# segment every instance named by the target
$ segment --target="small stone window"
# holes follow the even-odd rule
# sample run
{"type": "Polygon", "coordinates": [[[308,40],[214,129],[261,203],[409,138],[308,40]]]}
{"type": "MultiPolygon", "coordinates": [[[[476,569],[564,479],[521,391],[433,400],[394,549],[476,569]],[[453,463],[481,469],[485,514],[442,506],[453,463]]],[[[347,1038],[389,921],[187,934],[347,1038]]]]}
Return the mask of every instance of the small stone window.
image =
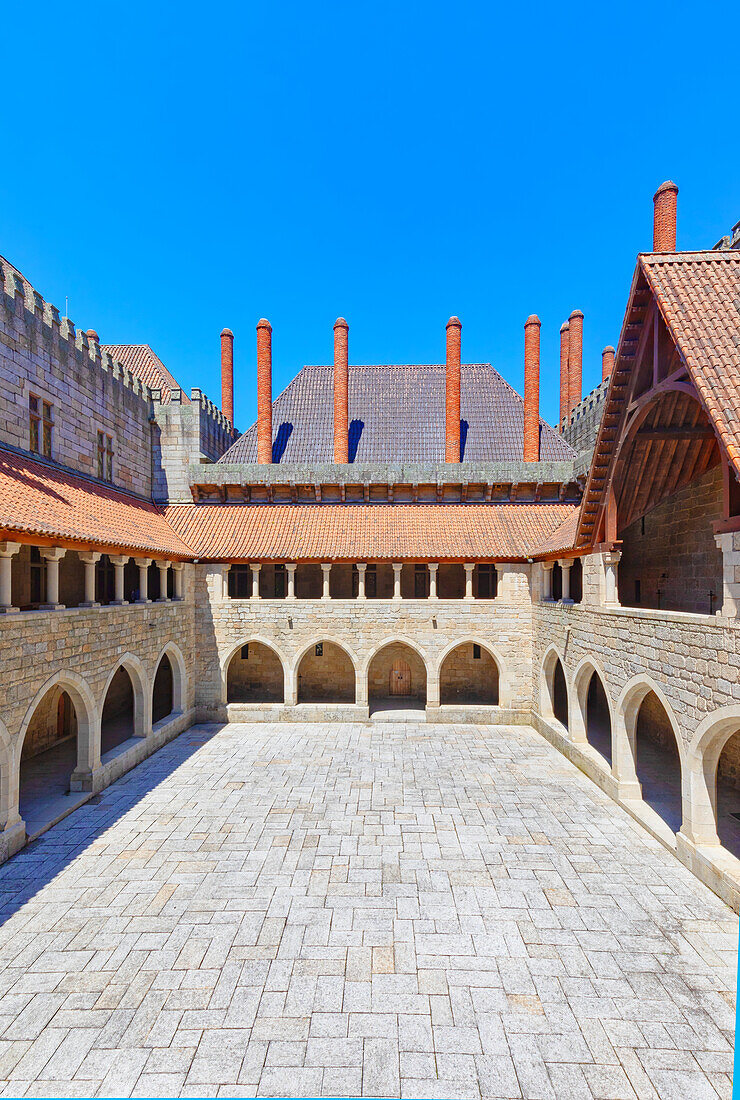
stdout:
{"type": "Polygon", "coordinates": [[[429,594],[429,576],[426,564],[415,564],[414,569],[414,594],[415,598],[427,598],[429,594]]]}
{"type": "Polygon", "coordinates": [[[98,431],[97,436],[97,475],[99,479],[113,482],[113,442],[112,437],[103,431],[98,431]]]}
{"type": "Polygon", "coordinates": [[[244,599],[249,597],[249,593],[250,571],[248,566],[244,565],[233,565],[228,572],[228,593],[230,598],[244,599]]]}
{"type": "Polygon", "coordinates": [[[39,548],[35,547],[31,547],[30,552],[30,605],[37,606],[45,602],[45,573],[44,562],[41,556],[39,548]]]}
{"type": "Polygon", "coordinates": [[[323,643],[319,643],[315,645],[315,657],[323,657],[323,643]]]}
{"type": "Polygon", "coordinates": [[[477,580],[477,596],[482,599],[491,598],[495,598],[497,594],[497,572],[494,564],[480,564],[476,566],[477,580]]]}
{"type": "Polygon", "coordinates": [[[29,394],[29,449],[34,453],[39,453],[51,459],[52,453],[53,407],[50,403],[33,394],[29,394]]]}
{"type": "Polygon", "coordinates": [[[284,564],[276,564],[274,568],[274,597],[281,599],[286,598],[286,574],[284,564]]]}
{"type": "Polygon", "coordinates": [[[249,646],[250,645],[246,644],[241,647],[240,654],[242,660],[248,660],[249,656],[249,646]]]}
{"type": "Polygon", "coordinates": [[[481,660],[481,645],[473,643],[473,659],[477,660],[481,660]]]}

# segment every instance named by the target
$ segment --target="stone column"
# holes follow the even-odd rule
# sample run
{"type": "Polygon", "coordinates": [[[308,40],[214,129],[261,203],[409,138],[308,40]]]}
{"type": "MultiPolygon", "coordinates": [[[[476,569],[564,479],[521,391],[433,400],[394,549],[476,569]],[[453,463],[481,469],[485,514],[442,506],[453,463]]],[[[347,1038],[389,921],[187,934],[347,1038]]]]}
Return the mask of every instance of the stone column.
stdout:
{"type": "Polygon", "coordinates": [[[46,590],[47,602],[42,605],[43,609],[55,610],[62,609],[64,605],[59,603],[59,563],[66,553],[66,549],[56,548],[42,548],[41,555],[46,561],[46,590]]]}
{"type": "Polygon", "coordinates": [[[100,552],[81,552],[77,555],[84,564],[84,575],[85,597],[84,601],[80,606],[93,608],[101,606],[95,601],[96,573],[96,565],[101,556],[100,552]]]}
{"type": "Polygon", "coordinates": [[[393,563],[392,567],[394,574],[393,597],[394,600],[398,600],[402,599],[401,583],[402,567],[402,563],[393,563]]]}
{"type": "Polygon", "coordinates": [[[495,563],[496,575],[496,598],[502,598],[504,594],[504,590],[505,586],[504,581],[504,577],[508,571],[504,564],[495,563]]]}
{"type": "Polygon", "coordinates": [[[160,594],[159,599],[155,602],[168,602],[168,579],[169,561],[162,561],[158,560],[156,564],[160,575],[160,594]]]}
{"type": "Polygon", "coordinates": [[[260,599],[260,579],[261,563],[254,563],[250,565],[252,576],[252,590],[251,599],[260,599]]]}
{"type": "Polygon", "coordinates": [[[135,558],[135,563],[139,570],[139,597],[136,602],[138,604],[147,604],[151,602],[148,598],[148,570],[152,559],[146,558],[135,558]]]}
{"type": "Polygon", "coordinates": [[[554,561],[542,561],[543,577],[543,601],[553,601],[553,571],[554,561]]]}
{"type": "Polygon", "coordinates": [[[287,594],[286,598],[289,600],[296,600],[295,589],[295,581],[296,569],[297,567],[295,563],[286,563],[287,583],[287,594]]]}
{"type": "Polygon", "coordinates": [[[124,585],[124,568],[129,558],[125,555],[109,556],[109,559],[114,566],[115,598],[112,604],[120,606],[129,603],[125,600],[124,585]]]}
{"type": "Polygon", "coordinates": [[[330,583],[331,563],[321,563],[322,575],[322,599],[327,600],[331,598],[330,589],[330,583]]]}
{"type": "Polygon", "coordinates": [[[605,604],[608,606],[619,606],[618,587],[618,576],[617,567],[622,555],[620,551],[613,551],[604,554],[603,558],[605,570],[605,604]]]}
{"type": "Polygon", "coordinates": [[[474,563],[464,563],[465,577],[465,600],[471,600],[474,598],[473,587],[473,581],[474,563]]]}
{"type": "Polygon", "coordinates": [[[367,567],[366,563],[357,563],[356,567],[358,575],[358,589],[357,600],[366,600],[366,571],[367,567]]]}
{"type": "Polygon", "coordinates": [[[184,570],[184,562],[172,562],[171,565],[173,570],[174,582],[174,599],[181,602],[184,598],[183,588],[184,570]]]}
{"type": "Polygon", "coordinates": [[[434,600],[438,599],[437,586],[438,563],[428,563],[429,577],[429,599],[434,600]]]}
{"type": "Polygon", "coordinates": [[[12,606],[12,558],[20,549],[20,544],[11,542],[0,542],[0,613],[16,613],[19,609],[12,606]]]}
{"type": "Polygon", "coordinates": [[[570,572],[572,565],[572,560],[568,559],[561,559],[557,562],[560,565],[562,577],[562,589],[561,602],[566,603],[572,603],[570,596],[570,572]]]}

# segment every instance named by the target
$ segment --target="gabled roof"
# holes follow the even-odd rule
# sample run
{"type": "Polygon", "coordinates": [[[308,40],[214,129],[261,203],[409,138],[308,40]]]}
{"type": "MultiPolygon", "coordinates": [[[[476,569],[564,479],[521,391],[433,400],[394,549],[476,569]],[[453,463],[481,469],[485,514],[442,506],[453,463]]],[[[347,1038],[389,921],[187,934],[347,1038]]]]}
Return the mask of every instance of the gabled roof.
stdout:
{"type": "MultiPolygon", "coordinates": [[[[126,345],[106,345],[101,345],[101,350],[109,352],[113,358],[123,364],[147,386],[151,389],[160,389],[162,394],[162,404],[170,403],[171,391],[181,389],[177,381],[148,344],[126,345]]],[[[181,403],[190,403],[190,398],[182,391],[181,403]]]]}
{"type": "Polygon", "coordinates": [[[581,549],[594,543],[616,447],[624,429],[630,378],[636,365],[637,348],[647,319],[650,297],[654,299],[699,398],[722,443],[730,463],[740,476],[740,253],[732,251],[709,251],[694,253],[655,253],[639,255],[633,280],[602,420],[581,508],[576,544],[581,549]]]}
{"type": "Polygon", "coordinates": [[[250,561],[443,561],[486,561],[527,559],[578,509],[572,504],[361,504],[171,505],[164,510],[168,522],[199,558],[226,559],[250,561]]]}
{"type": "MultiPolygon", "coordinates": [[[[349,366],[349,461],[372,463],[442,461],[445,451],[445,365],[349,366]]],[[[461,369],[461,457],[463,461],[486,462],[520,460],[523,452],[523,400],[490,364],[464,364],[461,369]]],[[[305,366],[273,403],[273,461],[291,463],[333,462],[333,366],[305,366]]],[[[575,452],[553,428],[541,420],[541,456],[543,460],[573,459],[575,452]]],[[[226,463],[252,463],[257,461],[257,429],[255,423],[218,461],[226,463]]]]}
{"type": "Polygon", "coordinates": [[[12,542],[14,533],[32,535],[55,540],[62,544],[71,543],[149,553],[188,559],[193,557],[190,549],[167,523],[162,509],[149,502],[91,479],[71,473],[44,461],[38,461],[0,447],[0,532],[12,542]]]}

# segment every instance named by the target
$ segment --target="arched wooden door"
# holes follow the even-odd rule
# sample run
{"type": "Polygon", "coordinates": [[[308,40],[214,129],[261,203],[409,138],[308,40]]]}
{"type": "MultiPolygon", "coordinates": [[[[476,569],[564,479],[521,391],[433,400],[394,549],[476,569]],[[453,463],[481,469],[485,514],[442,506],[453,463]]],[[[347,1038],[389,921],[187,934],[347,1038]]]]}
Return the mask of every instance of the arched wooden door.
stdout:
{"type": "Polygon", "coordinates": [[[397,658],[393,663],[390,670],[389,683],[389,692],[391,696],[407,696],[411,694],[411,670],[409,664],[401,658],[397,658]]]}

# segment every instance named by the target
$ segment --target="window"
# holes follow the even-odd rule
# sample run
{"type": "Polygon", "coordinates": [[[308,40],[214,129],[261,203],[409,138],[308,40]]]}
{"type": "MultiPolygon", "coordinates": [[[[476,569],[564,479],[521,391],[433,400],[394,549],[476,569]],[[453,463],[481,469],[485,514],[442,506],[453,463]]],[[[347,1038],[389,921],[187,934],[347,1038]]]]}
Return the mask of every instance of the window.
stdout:
{"type": "Polygon", "coordinates": [[[31,547],[30,554],[30,601],[31,605],[39,605],[45,602],[45,575],[44,562],[41,557],[40,550],[36,547],[31,547]]]}
{"type": "Polygon", "coordinates": [[[29,442],[30,450],[35,453],[40,453],[50,458],[52,453],[53,408],[50,402],[38,398],[35,394],[29,394],[29,442]]]}
{"type": "Polygon", "coordinates": [[[244,565],[233,565],[228,573],[228,593],[230,598],[244,599],[249,597],[249,589],[250,571],[248,566],[244,565]]]}
{"type": "Polygon", "coordinates": [[[247,643],[241,647],[240,654],[242,660],[247,660],[249,657],[249,647],[247,643]]]}
{"type": "MultiPolygon", "coordinates": [[[[96,565],[96,602],[104,605],[112,603],[115,598],[115,572],[113,564],[110,561],[108,555],[103,554],[96,565]]],[[[148,594],[152,597],[151,590],[148,594]]]]}
{"type": "Polygon", "coordinates": [[[315,645],[315,657],[323,657],[323,643],[319,643],[315,645]]]}
{"type": "Polygon", "coordinates": [[[429,593],[429,580],[427,567],[423,564],[415,564],[414,569],[414,594],[415,598],[426,598],[429,593]]]}
{"type": "Polygon", "coordinates": [[[481,660],[481,645],[473,643],[473,659],[477,660],[481,660]]]}
{"type": "Polygon", "coordinates": [[[286,597],[286,579],[285,566],[282,564],[276,564],[274,570],[274,596],[281,599],[286,597]]]}
{"type": "Polygon", "coordinates": [[[481,564],[476,567],[477,573],[478,590],[477,593],[479,598],[495,598],[497,594],[497,572],[494,564],[481,564]]]}
{"type": "Polygon", "coordinates": [[[99,479],[111,482],[113,479],[113,441],[111,436],[102,431],[98,431],[97,436],[98,441],[97,446],[97,475],[99,479]]]}
{"type": "MultiPolygon", "coordinates": [[[[373,563],[366,566],[365,577],[365,594],[367,598],[377,597],[377,567],[373,563]]],[[[353,597],[357,598],[359,591],[359,572],[354,564],[352,570],[352,589],[353,597]]]]}

